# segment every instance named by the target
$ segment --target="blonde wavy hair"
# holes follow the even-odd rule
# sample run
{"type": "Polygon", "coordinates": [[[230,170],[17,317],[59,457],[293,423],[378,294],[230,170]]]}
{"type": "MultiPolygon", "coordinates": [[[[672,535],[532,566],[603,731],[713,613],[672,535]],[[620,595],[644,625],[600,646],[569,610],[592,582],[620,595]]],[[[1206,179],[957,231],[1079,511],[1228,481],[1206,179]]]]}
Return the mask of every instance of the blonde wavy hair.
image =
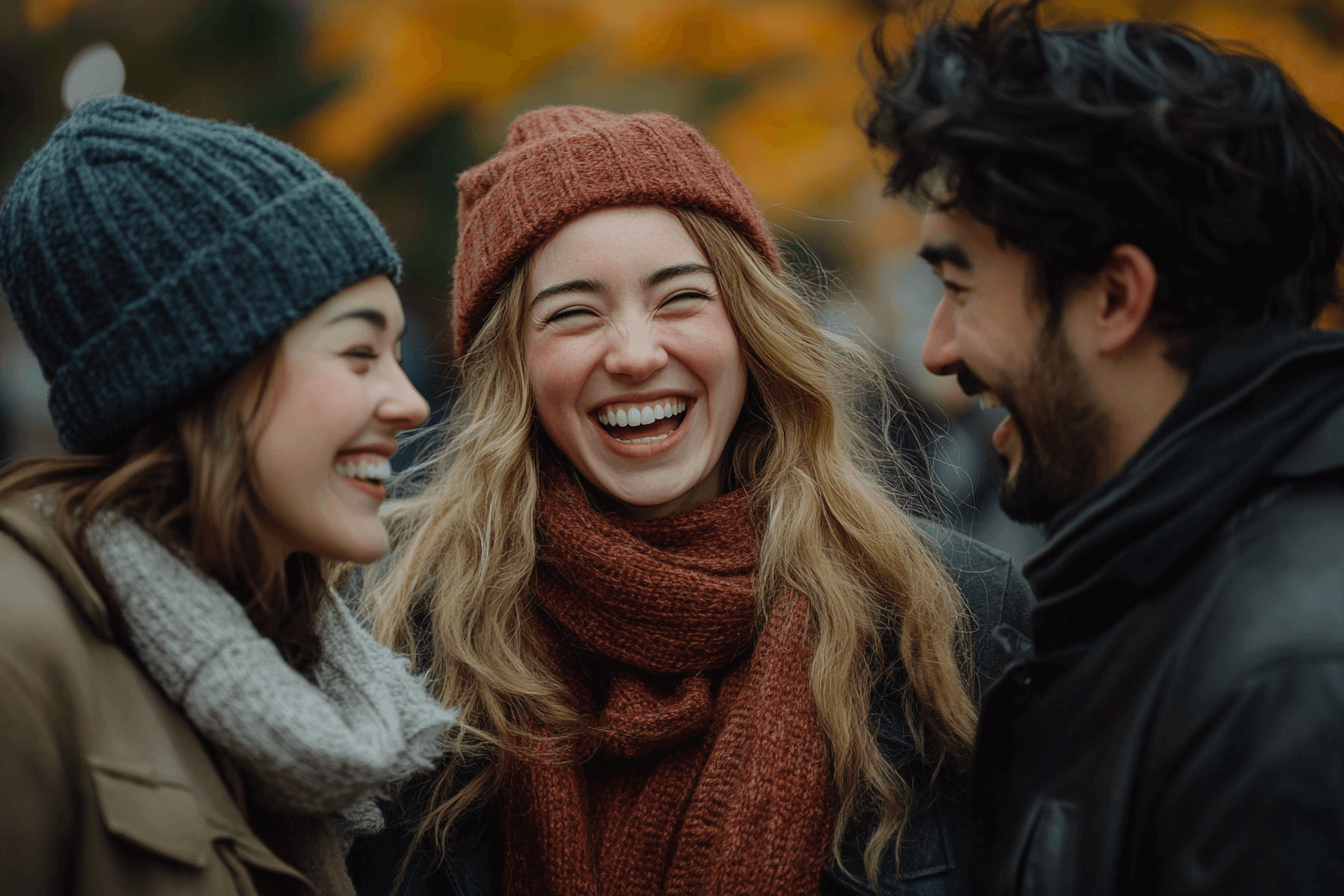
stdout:
{"type": "MultiPolygon", "coordinates": [[[[898,849],[911,796],[910,783],[882,756],[869,705],[876,684],[899,691],[918,749],[935,768],[968,761],[976,719],[966,611],[959,593],[925,537],[881,483],[882,446],[859,421],[857,391],[887,380],[870,353],[845,338],[824,333],[793,279],[775,272],[729,224],[698,210],[671,208],[708,259],[745,352],[750,379],[746,403],[729,444],[731,484],[745,486],[761,529],[756,598],[762,615],[790,588],[808,598],[816,636],[809,680],[831,762],[837,813],[831,852],[838,859],[843,834],[861,814],[878,818],[877,829],[864,848],[864,865],[872,881],[884,849],[898,849]]],[[[395,554],[366,578],[366,593],[376,635],[426,668],[442,704],[458,707],[467,726],[438,774],[419,836],[432,836],[444,850],[455,820],[490,796],[500,781],[500,764],[523,759],[524,718],[534,718],[562,735],[583,729],[569,694],[550,669],[534,631],[530,587],[537,551],[535,538],[540,459],[549,442],[536,418],[525,366],[522,329],[530,264],[525,260],[506,285],[461,362],[464,378],[442,451],[420,472],[424,487],[387,514],[395,554]]]]}

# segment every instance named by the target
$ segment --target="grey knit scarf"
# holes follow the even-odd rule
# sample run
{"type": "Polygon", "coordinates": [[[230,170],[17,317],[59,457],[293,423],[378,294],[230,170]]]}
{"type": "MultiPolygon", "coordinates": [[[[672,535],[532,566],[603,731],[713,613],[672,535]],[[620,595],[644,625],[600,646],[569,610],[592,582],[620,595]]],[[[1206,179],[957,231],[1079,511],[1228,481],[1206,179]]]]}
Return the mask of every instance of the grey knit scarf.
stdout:
{"type": "Polygon", "coordinates": [[[343,840],[380,829],[383,819],[372,799],[385,785],[431,767],[441,752],[440,735],[456,721],[457,711],[443,709],[409,670],[409,662],[374,640],[335,594],[325,602],[315,621],[322,655],[307,677],[290,667],[272,642],[259,634],[234,596],[133,522],[105,514],[92,529],[89,542],[104,571],[126,623],[133,650],[150,675],[204,736],[240,766],[251,785],[250,793],[263,808],[292,815],[337,815],[343,840]]]}

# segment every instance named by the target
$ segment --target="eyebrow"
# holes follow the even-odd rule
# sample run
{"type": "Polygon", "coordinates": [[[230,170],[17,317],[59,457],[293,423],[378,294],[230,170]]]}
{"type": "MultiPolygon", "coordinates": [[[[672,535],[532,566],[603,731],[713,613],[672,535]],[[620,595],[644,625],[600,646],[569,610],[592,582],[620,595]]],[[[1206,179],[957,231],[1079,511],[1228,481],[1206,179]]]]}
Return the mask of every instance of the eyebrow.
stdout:
{"type": "MultiPolygon", "coordinates": [[[[373,308],[365,308],[349,311],[326,322],[328,327],[351,319],[367,321],[380,331],[386,331],[389,326],[388,317],[382,312],[373,308]]],[[[396,341],[400,341],[404,335],[404,324],[403,330],[397,334],[396,341]]]]}
{"type": "MultiPolygon", "coordinates": [[[[712,273],[712,269],[703,263],[688,263],[669,266],[656,270],[641,281],[643,288],[651,288],[674,278],[688,274],[701,273],[712,273]]],[[[557,284],[540,290],[533,298],[531,304],[535,304],[541,300],[560,293],[573,292],[594,293],[602,291],[605,287],[601,281],[590,279],[578,279],[557,284]]]]}
{"type": "Polygon", "coordinates": [[[685,263],[666,267],[654,272],[644,279],[643,284],[645,288],[649,288],[686,274],[699,273],[713,273],[711,269],[706,265],[698,263],[685,263]]]}
{"type": "Polygon", "coordinates": [[[917,255],[935,268],[946,263],[964,271],[972,270],[972,265],[964,250],[959,244],[950,241],[945,243],[926,244],[918,250],[917,255]]]}
{"type": "Polygon", "coordinates": [[[536,294],[532,300],[531,304],[535,304],[542,299],[561,293],[570,292],[596,293],[602,290],[603,286],[600,281],[588,279],[578,279],[557,284],[543,289],[536,294]]]}

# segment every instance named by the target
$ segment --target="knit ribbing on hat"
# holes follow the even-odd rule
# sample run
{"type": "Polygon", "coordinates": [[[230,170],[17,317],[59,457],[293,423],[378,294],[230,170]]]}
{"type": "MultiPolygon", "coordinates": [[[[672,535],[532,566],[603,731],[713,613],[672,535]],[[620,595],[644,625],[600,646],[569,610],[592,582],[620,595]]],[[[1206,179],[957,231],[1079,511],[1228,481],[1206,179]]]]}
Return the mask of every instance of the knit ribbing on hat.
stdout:
{"type": "Polygon", "coordinates": [[[235,369],[333,294],[377,274],[399,277],[400,259],[377,219],[349,188],[294,148],[249,128],[179,115],[129,96],[94,99],[78,107],[21,169],[0,212],[0,280],[18,324],[50,384],[49,408],[63,446],[78,453],[116,450],[136,428],[235,369]]]}
{"type": "Polygon", "coordinates": [[[667,114],[653,112],[625,115],[577,106],[544,108],[525,113],[513,122],[503,151],[459,176],[459,237],[454,272],[454,319],[458,355],[465,353],[508,276],[524,257],[570,220],[596,208],[636,204],[696,207],[731,222],[774,268],[780,268],[779,253],[750,191],[725,160],[694,128],[667,114]]]}

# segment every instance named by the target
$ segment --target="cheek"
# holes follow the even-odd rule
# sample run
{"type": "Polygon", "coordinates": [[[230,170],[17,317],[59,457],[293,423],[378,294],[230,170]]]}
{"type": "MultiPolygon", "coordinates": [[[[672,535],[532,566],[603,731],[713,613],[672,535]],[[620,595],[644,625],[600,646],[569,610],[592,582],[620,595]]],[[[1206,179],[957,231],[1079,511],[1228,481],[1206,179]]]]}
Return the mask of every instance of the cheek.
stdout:
{"type": "Polygon", "coordinates": [[[555,339],[537,339],[525,346],[529,386],[540,416],[549,431],[547,420],[561,413],[572,413],[580,403],[588,378],[589,366],[584,363],[584,357],[572,340],[555,339]]]}
{"type": "Polygon", "coordinates": [[[735,342],[717,360],[717,372],[714,385],[717,392],[717,402],[725,413],[730,414],[734,420],[741,409],[746,396],[748,377],[745,356],[735,342]]]}
{"type": "Polygon", "coordinates": [[[530,344],[525,347],[529,389],[541,427],[548,437],[568,455],[572,447],[569,435],[575,428],[573,407],[579,388],[572,382],[573,375],[564,360],[564,353],[555,349],[554,344],[530,344]]]}
{"type": "Polygon", "coordinates": [[[688,334],[683,356],[700,377],[714,392],[712,396],[715,403],[724,406],[732,405],[734,410],[739,409],[745,395],[747,379],[746,359],[735,332],[725,317],[688,334]]]}
{"type": "MultiPolygon", "coordinates": [[[[961,356],[968,367],[981,378],[992,377],[1017,370],[1022,359],[1019,347],[1012,342],[1016,338],[1014,331],[1000,322],[992,320],[981,314],[967,313],[959,323],[958,338],[961,356]]],[[[993,388],[994,384],[986,380],[986,384],[993,388]]]]}
{"type": "Polygon", "coordinates": [[[311,489],[308,484],[311,476],[305,472],[304,465],[296,463],[294,448],[284,436],[288,434],[269,425],[259,435],[252,446],[253,475],[260,504],[271,517],[283,524],[292,517],[295,508],[312,503],[306,499],[311,489]]]}
{"type": "Polygon", "coordinates": [[[258,468],[258,477],[265,485],[286,490],[288,478],[307,469],[320,473],[334,461],[336,451],[363,429],[372,415],[362,384],[314,370],[297,370],[262,400],[255,435],[249,432],[249,440],[258,468]]]}
{"type": "Polygon", "coordinates": [[[555,388],[555,377],[556,363],[546,345],[528,344],[525,356],[529,388],[534,399],[539,407],[544,406],[555,388]]]}

